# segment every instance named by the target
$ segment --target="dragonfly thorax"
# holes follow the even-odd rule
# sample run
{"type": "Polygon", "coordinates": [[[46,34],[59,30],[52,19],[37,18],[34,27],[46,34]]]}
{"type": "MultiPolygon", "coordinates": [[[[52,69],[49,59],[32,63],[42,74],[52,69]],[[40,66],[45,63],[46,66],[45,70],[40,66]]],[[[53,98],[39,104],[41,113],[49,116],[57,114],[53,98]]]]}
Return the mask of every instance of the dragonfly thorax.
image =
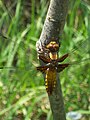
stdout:
{"type": "Polygon", "coordinates": [[[53,60],[49,63],[48,64],[50,68],[54,68],[58,67],[58,62],[55,60],[53,60]]]}

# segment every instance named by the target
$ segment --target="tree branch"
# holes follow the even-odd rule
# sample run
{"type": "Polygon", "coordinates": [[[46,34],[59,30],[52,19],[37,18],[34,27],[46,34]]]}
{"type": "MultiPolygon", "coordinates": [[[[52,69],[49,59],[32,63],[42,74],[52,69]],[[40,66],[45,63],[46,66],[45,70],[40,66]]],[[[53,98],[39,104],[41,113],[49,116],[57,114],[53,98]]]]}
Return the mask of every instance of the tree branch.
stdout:
{"type": "MultiPolygon", "coordinates": [[[[43,46],[45,46],[52,41],[57,41],[55,42],[59,44],[60,41],[59,40],[62,34],[63,30],[63,28],[64,26],[68,8],[68,0],[51,0],[50,3],[50,4],[47,14],[45,22],[43,28],[40,38],[37,42],[36,46],[38,54],[41,51],[43,46]]],[[[54,91],[53,91],[52,95],[49,96],[49,100],[50,102],[51,108],[53,115],[54,120],[66,120],[64,106],[63,100],[61,87],[60,82],[58,75],[57,76],[57,84],[54,91]]],[[[42,61],[41,64],[42,65],[43,65],[42,61]]]]}

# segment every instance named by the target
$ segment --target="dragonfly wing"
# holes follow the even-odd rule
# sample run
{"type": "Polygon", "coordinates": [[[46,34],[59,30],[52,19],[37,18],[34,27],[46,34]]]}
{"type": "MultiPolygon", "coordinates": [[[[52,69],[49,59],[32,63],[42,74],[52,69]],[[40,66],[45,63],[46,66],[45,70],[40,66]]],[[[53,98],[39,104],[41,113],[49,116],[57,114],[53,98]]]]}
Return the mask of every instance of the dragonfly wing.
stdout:
{"type": "Polygon", "coordinates": [[[62,71],[70,65],[69,63],[65,64],[59,64],[57,68],[57,72],[61,72],[62,71]]]}
{"type": "Polygon", "coordinates": [[[40,67],[36,67],[38,71],[40,71],[44,73],[45,73],[46,69],[47,71],[48,66],[38,66],[40,67]]]}
{"type": "Polygon", "coordinates": [[[68,53],[66,54],[61,57],[57,59],[57,62],[62,62],[70,55],[68,53]]]}
{"type": "Polygon", "coordinates": [[[51,59],[49,58],[44,57],[46,56],[39,55],[39,59],[43,61],[45,63],[50,63],[51,61],[51,59]]]}

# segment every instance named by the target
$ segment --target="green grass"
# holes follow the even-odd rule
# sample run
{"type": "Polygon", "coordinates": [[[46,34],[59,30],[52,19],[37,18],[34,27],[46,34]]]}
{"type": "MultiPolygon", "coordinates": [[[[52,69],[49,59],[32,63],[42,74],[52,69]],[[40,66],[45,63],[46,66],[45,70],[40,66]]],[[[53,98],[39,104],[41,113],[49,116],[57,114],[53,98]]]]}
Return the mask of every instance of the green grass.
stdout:
{"type": "MultiPolygon", "coordinates": [[[[42,0],[40,1],[35,1],[35,0],[24,2],[26,1],[17,0],[17,1],[10,3],[8,0],[8,4],[0,1],[0,32],[4,35],[10,39],[6,39],[0,36],[0,66],[13,67],[12,69],[6,68],[0,70],[0,120],[14,120],[18,118],[20,120],[44,120],[44,119],[48,120],[52,120],[52,115],[51,113],[47,95],[45,89],[43,77],[41,73],[36,71],[36,66],[40,65],[37,59],[36,46],[35,48],[36,42],[39,38],[43,25],[46,14],[48,3],[42,0]],[[6,6],[8,6],[8,10],[7,12],[6,6]]],[[[90,60],[82,62],[81,61],[90,57],[90,5],[86,2],[80,0],[76,1],[72,0],[74,1],[70,1],[70,5],[68,14],[65,27],[63,32],[61,45],[59,53],[60,56],[68,52],[71,54],[70,59],[65,61],[72,63],[72,61],[77,61],[77,64],[73,65],[65,70],[60,74],[63,93],[64,97],[65,105],[66,112],[71,111],[83,111],[81,112],[87,116],[86,120],[89,119],[90,113],[89,114],[90,108],[89,103],[90,89],[89,91],[90,85],[90,60]],[[76,51],[72,52],[74,48],[76,51]]]]}

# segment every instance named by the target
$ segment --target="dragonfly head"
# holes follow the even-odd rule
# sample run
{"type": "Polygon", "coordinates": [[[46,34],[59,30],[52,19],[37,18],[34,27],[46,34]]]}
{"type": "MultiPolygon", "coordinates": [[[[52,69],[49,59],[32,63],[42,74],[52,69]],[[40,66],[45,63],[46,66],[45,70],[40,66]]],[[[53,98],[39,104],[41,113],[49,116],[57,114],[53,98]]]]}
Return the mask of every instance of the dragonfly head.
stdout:
{"type": "Polygon", "coordinates": [[[55,42],[57,41],[51,41],[47,46],[46,44],[46,49],[50,50],[49,51],[49,55],[50,59],[55,60],[57,59],[58,55],[57,56],[57,52],[59,49],[59,44],[55,42]]]}
{"type": "Polygon", "coordinates": [[[59,44],[56,43],[56,41],[52,41],[45,47],[51,51],[49,52],[57,52],[59,49],[59,44]]]}

